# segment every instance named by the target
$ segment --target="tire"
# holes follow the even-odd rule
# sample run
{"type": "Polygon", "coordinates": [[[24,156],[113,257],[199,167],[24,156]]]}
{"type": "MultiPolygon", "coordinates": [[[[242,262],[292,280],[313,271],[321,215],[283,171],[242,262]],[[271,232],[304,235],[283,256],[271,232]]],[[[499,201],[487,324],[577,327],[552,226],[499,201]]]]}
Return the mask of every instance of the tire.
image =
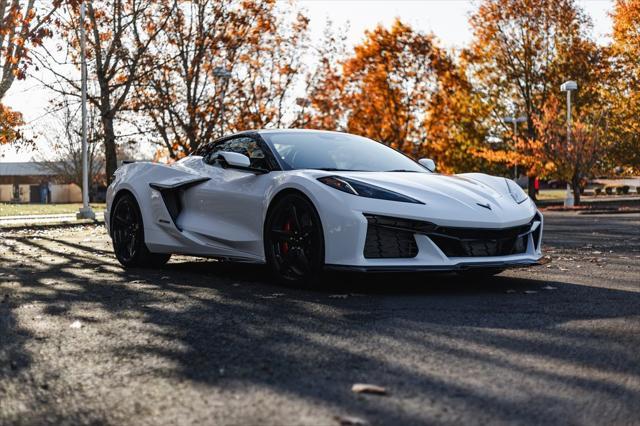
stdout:
{"type": "Polygon", "coordinates": [[[473,278],[478,278],[480,279],[492,277],[501,273],[506,269],[496,268],[478,268],[476,269],[471,269],[460,271],[459,270],[458,274],[464,277],[473,278]]]}
{"type": "Polygon", "coordinates": [[[115,255],[118,260],[125,268],[146,267],[159,267],[165,264],[170,258],[172,254],[151,253],[146,246],[144,236],[144,229],[141,212],[137,202],[132,194],[128,193],[118,198],[113,208],[111,224],[111,237],[115,255]]]}
{"type": "Polygon", "coordinates": [[[265,254],[267,263],[276,279],[285,285],[303,288],[313,288],[317,285],[324,266],[324,238],[320,218],[314,206],[306,197],[296,193],[290,193],[277,200],[270,210],[265,222],[264,241],[265,254]]]}

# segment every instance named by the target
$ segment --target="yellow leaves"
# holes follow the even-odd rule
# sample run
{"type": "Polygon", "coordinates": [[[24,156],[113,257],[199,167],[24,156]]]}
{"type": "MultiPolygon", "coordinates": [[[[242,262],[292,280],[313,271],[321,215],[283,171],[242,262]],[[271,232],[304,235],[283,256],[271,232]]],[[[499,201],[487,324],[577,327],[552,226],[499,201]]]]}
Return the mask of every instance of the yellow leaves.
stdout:
{"type": "Polygon", "coordinates": [[[99,38],[100,42],[105,43],[105,42],[109,42],[113,37],[113,33],[110,31],[107,31],[100,33],[99,38]]]}
{"type": "Polygon", "coordinates": [[[21,114],[12,110],[4,105],[0,104],[0,145],[11,143],[20,138],[20,133],[18,128],[24,124],[21,114]]]}
{"type": "Polygon", "coordinates": [[[123,84],[127,82],[128,78],[129,77],[125,74],[121,74],[123,73],[116,75],[115,80],[116,84],[123,84]]]}
{"type": "Polygon", "coordinates": [[[145,28],[148,34],[149,33],[154,33],[157,29],[157,25],[152,21],[150,20],[146,22],[145,28]]]}
{"type": "Polygon", "coordinates": [[[636,0],[617,0],[615,4],[614,13],[612,14],[613,20],[613,28],[614,48],[621,50],[640,49],[640,2],[636,0]]]}
{"type": "MultiPolygon", "coordinates": [[[[0,61],[7,65],[0,72],[0,86],[2,90],[0,94],[0,100],[12,84],[12,78],[25,79],[27,66],[31,65],[29,46],[41,46],[43,38],[51,36],[51,31],[48,27],[51,17],[51,12],[59,6],[59,1],[53,2],[34,2],[10,1],[4,0],[3,5],[3,14],[0,25],[0,61]]],[[[4,139],[7,140],[6,133],[4,139]]]]}

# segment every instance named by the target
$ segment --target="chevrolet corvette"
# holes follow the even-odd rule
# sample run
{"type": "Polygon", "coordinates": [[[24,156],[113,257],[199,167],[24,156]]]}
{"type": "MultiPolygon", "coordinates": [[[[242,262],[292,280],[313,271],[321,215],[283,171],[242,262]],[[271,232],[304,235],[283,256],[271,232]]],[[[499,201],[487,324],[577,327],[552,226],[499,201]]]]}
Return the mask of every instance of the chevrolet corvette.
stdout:
{"type": "Polygon", "coordinates": [[[125,267],[160,266],[167,262],[172,254],[217,258],[230,261],[267,264],[279,281],[299,285],[310,283],[325,269],[367,271],[447,271],[493,275],[508,268],[538,264],[541,257],[543,217],[523,190],[513,180],[479,173],[444,175],[436,172],[434,162],[429,159],[414,160],[391,148],[370,139],[340,132],[283,129],[248,131],[221,138],[198,148],[194,153],[170,165],[145,162],[126,163],[116,171],[107,193],[106,223],[117,259],[125,267]]]}

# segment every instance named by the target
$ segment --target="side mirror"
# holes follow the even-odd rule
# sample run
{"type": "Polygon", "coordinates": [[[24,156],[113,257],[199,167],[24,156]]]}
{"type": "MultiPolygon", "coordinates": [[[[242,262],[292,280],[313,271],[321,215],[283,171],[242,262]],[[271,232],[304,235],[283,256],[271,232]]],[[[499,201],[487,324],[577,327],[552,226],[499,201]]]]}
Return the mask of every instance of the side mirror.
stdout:
{"type": "Polygon", "coordinates": [[[232,167],[241,168],[246,168],[250,167],[250,159],[245,155],[234,152],[230,152],[222,151],[217,153],[218,158],[222,158],[226,162],[228,166],[232,167]]]}
{"type": "Polygon", "coordinates": [[[422,158],[417,162],[431,172],[435,172],[436,168],[436,164],[435,163],[432,159],[426,158],[422,158]]]}
{"type": "Polygon", "coordinates": [[[247,171],[258,174],[262,174],[269,173],[268,169],[257,168],[251,167],[250,159],[248,156],[235,152],[219,151],[216,158],[223,161],[223,165],[226,165],[226,167],[247,171]]]}

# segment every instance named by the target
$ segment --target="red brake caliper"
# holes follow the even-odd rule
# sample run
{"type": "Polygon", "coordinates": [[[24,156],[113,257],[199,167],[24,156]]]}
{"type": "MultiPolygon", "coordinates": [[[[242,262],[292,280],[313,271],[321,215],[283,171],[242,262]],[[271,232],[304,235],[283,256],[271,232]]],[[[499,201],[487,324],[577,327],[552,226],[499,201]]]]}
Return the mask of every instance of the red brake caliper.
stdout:
{"type": "MultiPolygon", "coordinates": [[[[288,253],[289,247],[287,242],[285,241],[286,242],[281,242],[280,248],[282,253],[286,255],[288,253]]],[[[289,231],[291,230],[291,223],[292,222],[288,221],[284,224],[283,230],[288,232],[289,231]]]]}

